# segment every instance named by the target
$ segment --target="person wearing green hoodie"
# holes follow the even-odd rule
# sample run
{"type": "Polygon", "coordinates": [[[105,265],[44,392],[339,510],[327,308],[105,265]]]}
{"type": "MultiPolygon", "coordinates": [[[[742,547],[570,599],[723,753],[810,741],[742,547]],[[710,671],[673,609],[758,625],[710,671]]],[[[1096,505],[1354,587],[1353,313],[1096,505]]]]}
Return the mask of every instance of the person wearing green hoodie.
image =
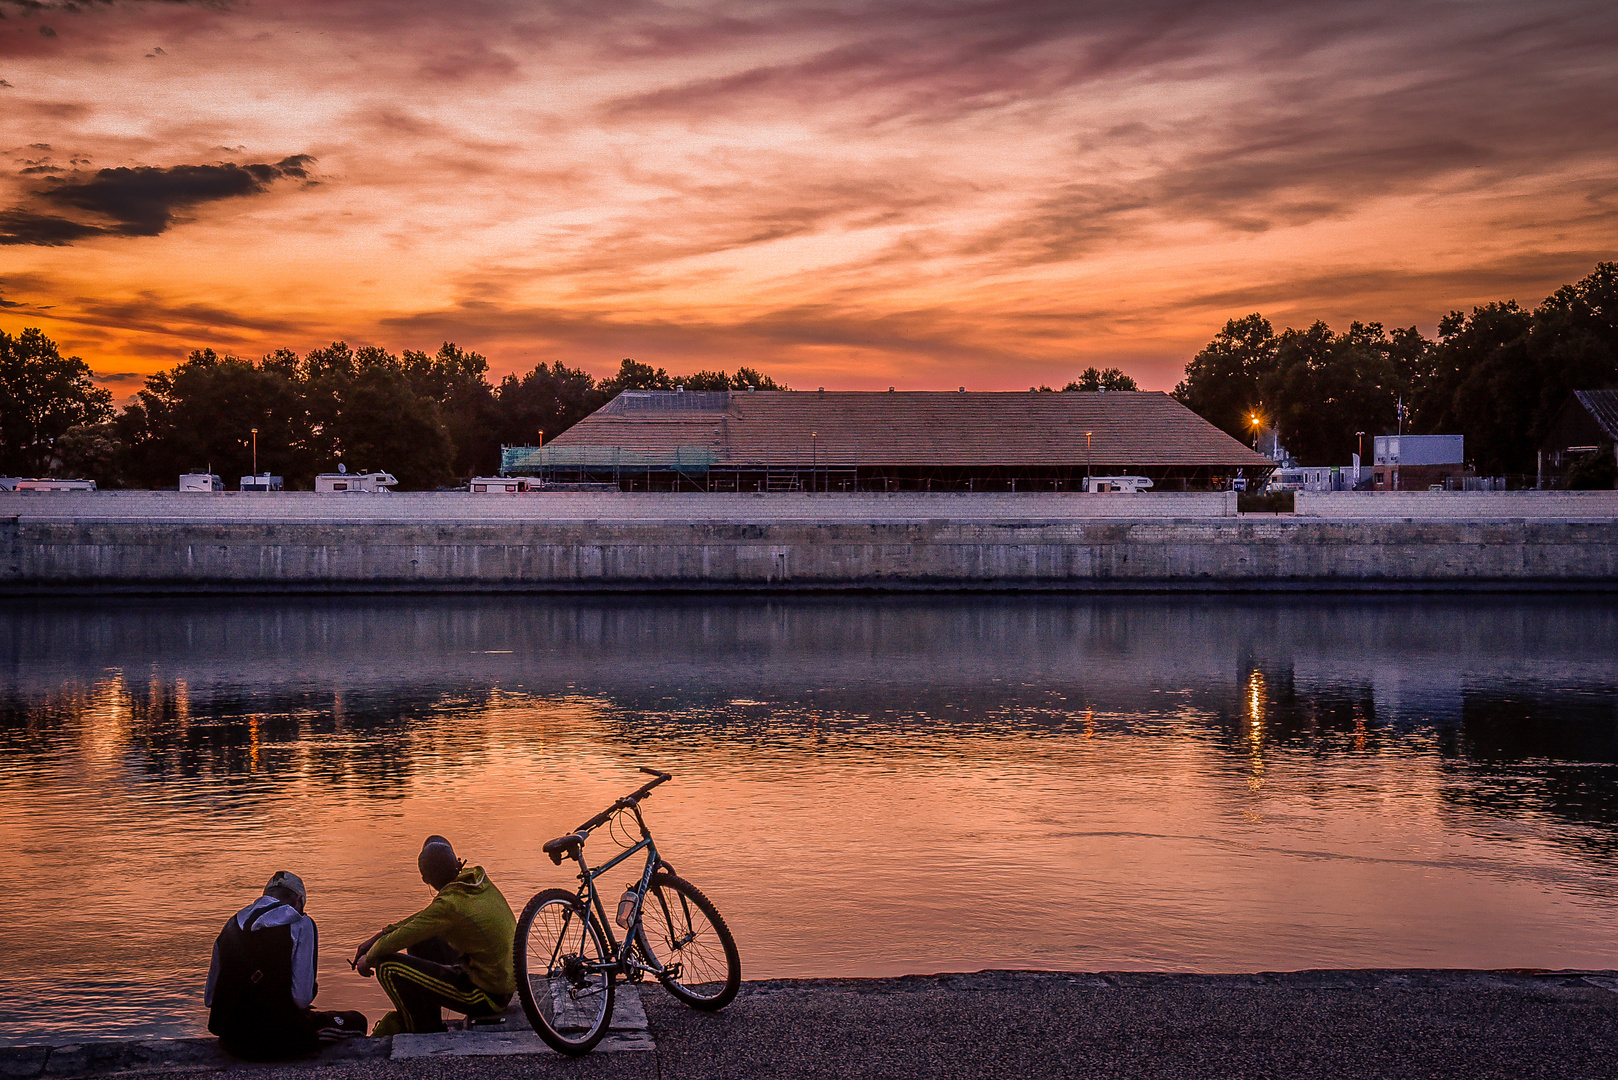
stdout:
{"type": "Polygon", "coordinates": [[[448,1008],[471,1017],[499,1014],[505,1009],[516,989],[512,960],[515,918],[506,900],[479,866],[468,866],[456,856],[447,838],[429,835],[417,860],[421,878],[438,893],[427,907],[408,918],[384,928],[357,948],[353,966],[365,977],[374,973],[395,1007],[378,1021],[371,1035],[445,1031],[441,1009],[448,1008]]]}

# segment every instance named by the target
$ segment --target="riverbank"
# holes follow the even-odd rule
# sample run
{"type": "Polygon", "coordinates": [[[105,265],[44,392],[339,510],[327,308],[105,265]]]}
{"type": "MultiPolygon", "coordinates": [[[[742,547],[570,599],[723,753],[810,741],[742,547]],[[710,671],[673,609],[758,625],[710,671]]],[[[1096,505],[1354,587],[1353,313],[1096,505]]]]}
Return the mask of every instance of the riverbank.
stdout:
{"type": "Polygon", "coordinates": [[[1298,515],[1235,517],[1233,493],[1135,496],[1039,495],[750,495],[594,494],[494,497],[450,493],[414,496],[202,495],[145,492],[44,496],[0,492],[0,595],[57,595],[70,592],[171,594],[206,593],[925,591],[1609,590],[1618,589],[1618,503],[1611,493],[1501,493],[1535,498],[1496,500],[1488,493],[1428,493],[1410,500],[1355,493],[1333,517],[1310,511],[1302,495],[1298,515]]]}
{"type": "Polygon", "coordinates": [[[593,1053],[580,1061],[501,1048],[499,1035],[465,1035],[462,1042],[488,1038],[485,1053],[474,1044],[453,1053],[397,1053],[393,1040],[357,1040],[308,1059],[280,1066],[249,1065],[226,1058],[212,1040],[176,1040],[0,1050],[0,1076],[17,1078],[229,1072],[270,1080],[295,1078],[579,1077],[672,1080],[748,1077],[1017,1078],[1262,1077],[1269,1079],[1344,1076],[1406,1080],[1413,1077],[1592,1078],[1618,1072],[1618,972],[1371,971],[1217,974],[990,972],[881,979],[776,980],[747,983],[735,1003],[714,1016],[684,1009],[653,985],[642,992],[651,1046],[593,1053]]]}

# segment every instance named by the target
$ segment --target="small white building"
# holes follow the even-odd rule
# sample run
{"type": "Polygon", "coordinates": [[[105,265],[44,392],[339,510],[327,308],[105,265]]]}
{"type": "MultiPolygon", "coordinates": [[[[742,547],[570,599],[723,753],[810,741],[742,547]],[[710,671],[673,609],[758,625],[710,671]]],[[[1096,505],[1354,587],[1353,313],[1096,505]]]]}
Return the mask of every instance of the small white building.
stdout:
{"type": "Polygon", "coordinates": [[[1150,478],[1142,476],[1093,476],[1085,478],[1084,491],[1091,493],[1138,493],[1154,486],[1154,482],[1150,478]]]}
{"type": "Polygon", "coordinates": [[[20,479],[15,480],[14,491],[62,492],[97,491],[97,486],[94,480],[74,479],[34,478],[20,479]]]}
{"type": "Polygon", "coordinates": [[[523,476],[513,477],[473,477],[469,483],[469,492],[477,494],[486,494],[523,493],[540,490],[543,485],[539,478],[523,476]]]}
{"type": "Polygon", "coordinates": [[[315,476],[315,493],[337,493],[348,492],[371,493],[388,493],[390,489],[398,483],[397,479],[387,472],[355,473],[338,472],[340,473],[323,473],[315,476]]]}
{"type": "Polygon", "coordinates": [[[284,490],[284,481],[282,476],[274,476],[267,473],[255,475],[244,475],[240,477],[239,490],[244,492],[255,491],[273,491],[278,492],[284,490]]]}
{"type": "Polygon", "coordinates": [[[178,490],[182,492],[220,492],[224,490],[224,484],[218,475],[209,473],[205,474],[183,474],[179,477],[178,490]]]}

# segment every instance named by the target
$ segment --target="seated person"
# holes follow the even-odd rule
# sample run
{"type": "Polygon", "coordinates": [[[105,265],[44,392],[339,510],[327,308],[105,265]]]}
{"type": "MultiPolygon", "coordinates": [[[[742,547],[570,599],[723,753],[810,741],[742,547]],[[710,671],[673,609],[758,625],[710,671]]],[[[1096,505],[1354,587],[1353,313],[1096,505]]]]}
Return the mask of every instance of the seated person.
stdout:
{"type": "Polygon", "coordinates": [[[364,1034],[366,1018],[358,1012],[317,1012],[310,1007],[317,992],[318,933],[315,922],[303,912],[307,893],[299,876],[280,870],[271,877],[262,896],[230,918],[215,941],[204,1001],[210,1009],[209,1030],[219,1036],[227,1049],[242,1057],[269,1059],[291,1057],[316,1050],[320,1042],[364,1034]]]}
{"type": "Polygon", "coordinates": [[[512,955],[516,921],[506,900],[479,866],[466,867],[443,836],[428,836],[417,860],[422,880],[438,893],[420,913],[386,927],[356,949],[356,970],[368,977],[373,971],[396,1008],[379,1019],[372,1036],[445,1030],[441,1009],[446,1007],[471,1017],[494,1015],[504,1011],[515,991],[512,955]]]}

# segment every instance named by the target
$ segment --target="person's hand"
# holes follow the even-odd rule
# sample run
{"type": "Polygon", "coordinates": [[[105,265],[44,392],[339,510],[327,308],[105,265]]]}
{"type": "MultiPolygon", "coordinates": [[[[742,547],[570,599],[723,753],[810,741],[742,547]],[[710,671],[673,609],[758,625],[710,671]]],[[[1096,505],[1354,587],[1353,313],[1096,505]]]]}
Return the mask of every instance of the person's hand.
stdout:
{"type": "Polygon", "coordinates": [[[363,977],[369,978],[374,974],[374,969],[362,954],[355,962],[355,970],[363,977]]]}

